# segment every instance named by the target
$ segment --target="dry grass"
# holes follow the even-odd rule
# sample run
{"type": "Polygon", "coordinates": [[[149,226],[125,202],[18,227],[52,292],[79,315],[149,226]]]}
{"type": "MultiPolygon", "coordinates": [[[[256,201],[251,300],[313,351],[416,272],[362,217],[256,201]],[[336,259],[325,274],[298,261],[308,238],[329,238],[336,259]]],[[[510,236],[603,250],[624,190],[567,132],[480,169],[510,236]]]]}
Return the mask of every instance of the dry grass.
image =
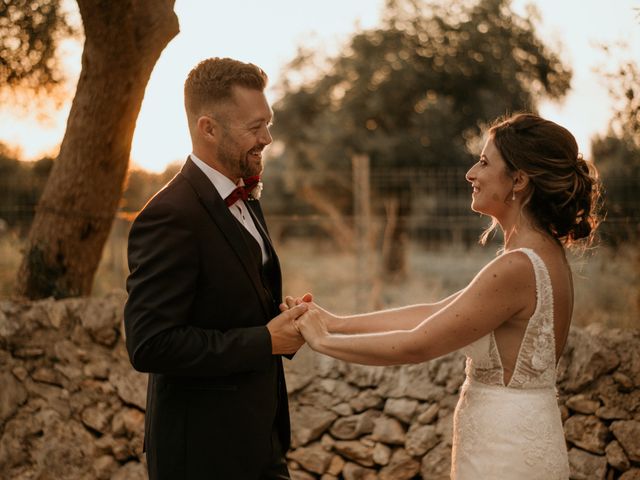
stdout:
{"type": "Polygon", "coordinates": [[[17,236],[12,232],[3,232],[0,236],[0,298],[5,298],[11,295],[13,290],[13,286],[20,263],[21,259],[20,242],[17,236]]]}
{"type": "MultiPolygon", "coordinates": [[[[408,274],[404,280],[385,281],[374,275],[374,279],[363,283],[358,272],[360,266],[355,255],[338,251],[333,245],[309,240],[294,240],[278,246],[283,272],[285,294],[297,295],[309,291],[313,292],[318,302],[339,313],[350,313],[374,308],[385,308],[440,299],[464,287],[473,277],[495,254],[496,248],[475,246],[469,249],[457,245],[427,250],[414,244],[409,250],[408,274]],[[366,301],[359,300],[359,291],[366,291],[366,301]]],[[[584,325],[596,322],[611,327],[640,328],[640,250],[631,244],[614,250],[603,246],[580,257],[570,258],[574,274],[575,290],[574,324],[584,325]]],[[[99,296],[115,289],[123,289],[126,276],[126,250],[125,235],[115,228],[105,250],[94,284],[93,294],[99,296]]],[[[0,297],[10,296],[20,260],[20,243],[16,236],[6,233],[0,237],[0,297]]],[[[376,269],[378,259],[374,255],[371,262],[372,270],[376,269]]]]}
{"type": "MultiPolygon", "coordinates": [[[[640,328],[640,250],[630,244],[614,250],[607,247],[601,247],[579,256],[569,256],[574,276],[575,300],[573,322],[577,325],[600,323],[609,327],[640,328]]],[[[386,308],[415,303],[432,301],[443,298],[463,288],[483,266],[494,257],[496,249],[492,247],[473,247],[469,249],[456,245],[434,250],[425,250],[414,246],[409,253],[409,271],[406,280],[394,282],[372,281],[364,286],[375,297],[368,307],[386,308]]],[[[366,310],[357,300],[358,285],[357,262],[354,255],[332,251],[309,242],[298,241],[289,243],[279,248],[285,281],[284,288],[285,293],[297,295],[309,291],[313,292],[318,302],[339,313],[348,313],[366,310]]]]}
{"type": "Polygon", "coordinates": [[[615,250],[611,248],[601,247],[590,252],[581,257],[572,257],[571,263],[574,276],[575,302],[573,321],[579,325],[587,325],[593,323],[600,323],[610,327],[633,328],[640,328],[640,249],[633,245],[625,245],[615,250]]]}

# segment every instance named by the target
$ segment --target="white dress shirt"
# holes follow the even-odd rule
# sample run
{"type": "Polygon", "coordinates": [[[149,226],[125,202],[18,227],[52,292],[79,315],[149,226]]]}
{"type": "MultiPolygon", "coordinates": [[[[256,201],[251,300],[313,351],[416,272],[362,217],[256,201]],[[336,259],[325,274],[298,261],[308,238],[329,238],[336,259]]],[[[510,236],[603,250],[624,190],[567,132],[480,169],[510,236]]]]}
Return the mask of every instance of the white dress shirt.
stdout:
{"type": "MultiPolygon", "coordinates": [[[[195,154],[191,153],[190,157],[196,166],[198,166],[212,183],[224,201],[224,199],[238,186],[243,185],[242,178],[237,186],[230,179],[207,164],[198,158],[195,154]]],[[[263,265],[268,260],[268,254],[264,242],[260,234],[246,205],[242,199],[238,199],[234,204],[229,207],[230,212],[234,215],[247,230],[252,235],[259,245],[262,253],[262,259],[263,265]]]]}

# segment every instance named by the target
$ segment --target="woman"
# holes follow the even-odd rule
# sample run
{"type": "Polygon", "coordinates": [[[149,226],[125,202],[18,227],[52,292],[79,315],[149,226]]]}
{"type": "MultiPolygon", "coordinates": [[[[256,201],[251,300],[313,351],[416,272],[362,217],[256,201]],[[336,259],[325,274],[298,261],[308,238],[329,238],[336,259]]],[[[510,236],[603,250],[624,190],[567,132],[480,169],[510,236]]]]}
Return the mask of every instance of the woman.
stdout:
{"type": "MultiPolygon", "coordinates": [[[[369,365],[390,365],[423,362],[462,348],[467,357],[466,378],[455,413],[452,461],[452,479],[568,479],[569,471],[565,439],[556,397],[556,365],[567,339],[573,308],[573,284],[564,249],[580,240],[589,243],[598,224],[599,185],[595,168],[581,159],[574,136],[563,127],[532,114],[518,114],[493,125],[479,160],[465,175],[473,188],[471,209],[492,217],[493,225],[482,235],[482,244],[493,229],[499,226],[504,234],[504,247],[498,256],[481,270],[466,288],[435,304],[424,304],[360,315],[339,317],[314,305],[295,323],[312,349],[342,360],[369,365]]],[[[296,302],[288,296],[285,308],[296,302]]]]}

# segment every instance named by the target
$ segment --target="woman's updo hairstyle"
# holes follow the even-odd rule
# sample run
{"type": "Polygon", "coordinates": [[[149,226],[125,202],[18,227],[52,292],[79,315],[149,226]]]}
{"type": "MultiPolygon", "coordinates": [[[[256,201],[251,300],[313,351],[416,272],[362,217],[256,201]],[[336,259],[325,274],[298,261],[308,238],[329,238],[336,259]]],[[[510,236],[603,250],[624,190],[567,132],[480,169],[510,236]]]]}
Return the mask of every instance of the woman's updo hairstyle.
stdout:
{"type": "Polygon", "coordinates": [[[577,143],[573,135],[562,126],[533,114],[521,113],[505,119],[500,119],[489,128],[489,135],[511,172],[521,170],[529,176],[531,188],[528,196],[524,198],[523,206],[530,214],[537,225],[551,234],[566,246],[572,246],[579,240],[584,239],[582,243],[590,244],[593,239],[595,231],[600,222],[599,214],[600,200],[600,184],[597,170],[593,164],[584,160],[579,152],[577,143]]]}

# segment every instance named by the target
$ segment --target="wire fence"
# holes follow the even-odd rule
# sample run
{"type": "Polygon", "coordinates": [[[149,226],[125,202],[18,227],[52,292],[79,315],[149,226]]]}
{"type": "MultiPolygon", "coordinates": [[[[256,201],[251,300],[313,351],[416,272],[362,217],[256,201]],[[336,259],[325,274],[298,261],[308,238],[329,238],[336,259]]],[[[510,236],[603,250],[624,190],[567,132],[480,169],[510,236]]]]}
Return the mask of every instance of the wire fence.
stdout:
{"type": "MultiPolygon", "coordinates": [[[[465,178],[466,169],[458,167],[438,168],[372,169],[368,178],[368,219],[374,243],[389,227],[390,222],[401,226],[402,234],[425,245],[436,245],[452,243],[475,244],[480,233],[489,221],[470,210],[471,188],[465,178]]],[[[272,236],[279,243],[293,237],[310,237],[336,240],[342,230],[355,229],[359,213],[354,210],[354,193],[357,189],[350,170],[341,171],[305,173],[306,195],[300,193],[299,183],[290,175],[285,174],[265,179],[266,186],[262,203],[272,236]]],[[[605,180],[605,219],[600,230],[601,242],[615,246],[621,243],[636,242],[640,236],[640,178],[614,177],[605,180]]],[[[44,179],[34,179],[17,189],[11,178],[0,178],[0,230],[11,228],[24,234],[28,230],[40,195],[44,187],[44,179]]],[[[136,213],[121,211],[116,216],[110,242],[120,242],[127,236],[129,223],[136,213]]]]}
{"type": "MultiPolygon", "coordinates": [[[[482,217],[471,210],[471,188],[465,177],[467,169],[460,167],[436,168],[386,169],[371,170],[369,177],[369,207],[372,230],[380,232],[392,220],[403,225],[404,231],[411,239],[427,245],[451,243],[475,244],[480,233],[491,221],[486,217],[482,217]],[[389,207],[391,202],[395,209],[389,207]]],[[[599,229],[599,241],[612,246],[637,241],[640,236],[640,177],[617,176],[605,179],[603,208],[601,213],[604,220],[599,229]]],[[[315,198],[315,210],[309,210],[306,199],[283,195],[274,199],[267,198],[263,203],[272,231],[276,237],[285,238],[289,235],[328,232],[335,228],[336,214],[330,215],[315,198]]],[[[318,173],[304,174],[308,183],[328,192],[322,198],[338,206],[340,225],[356,226],[358,213],[353,210],[353,201],[358,187],[348,170],[327,174],[318,173]],[[340,178],[341,185],[330,184],[340,178]]],[[[277,186],[287,192],[287,184],[277,186]]]]}
{"type": "MultiPolygon", "coordinates": [[[[353,297],[362,305],[362,297],[373,298],[372,292],[385,290],[373,280],[384,265],[385,255],[398,247],[409,247],[407,261],[414,262],[423,254],[440,255],[445,264],[452,255],[464,263],[464,257],[473,257],[479,236],[490,220],[470,211],[471,191],[463,168],[371,170],[367,175],[354,175],[352,170],[321,173],[307,171],[301,179],[290,173],[282,172],[275,175],[268,170],[261,202],[275,246],[288,259],[321,258],[322,268],[338,268],[337,262],[358,273],[350,284],[354,286],[353,297]]],[[[22,244],[28,232],[44,183],[44,178],[18,185],[11,177],[0,177],[0,252],[3,269],[12,271],[17,268],[22,244]]],[[[638,197],[639,178],[618,177],[605,180],[607,217],[600,229],[600,244],[621,252],[635,251],[640,235],[640,201],[638,197]]],[[[114,288],[122,288],[128,272],[127,259],[127,239],[132,220],[138,212],[121,210],[115,217],[110,235],[103,249],[100,267],[94,282],[94,292],[105,293],[114,288]]],[[[440,276],[439,272],[427,272],[427,276],[440,276]]],[[[631,275],[628,284],[638,284],[631,275]]],[[[150,185],[144,184],[146,191],[153,190],[150,185]]],[[[147,198],[140,198],[143,205],[147,198]]]]}

